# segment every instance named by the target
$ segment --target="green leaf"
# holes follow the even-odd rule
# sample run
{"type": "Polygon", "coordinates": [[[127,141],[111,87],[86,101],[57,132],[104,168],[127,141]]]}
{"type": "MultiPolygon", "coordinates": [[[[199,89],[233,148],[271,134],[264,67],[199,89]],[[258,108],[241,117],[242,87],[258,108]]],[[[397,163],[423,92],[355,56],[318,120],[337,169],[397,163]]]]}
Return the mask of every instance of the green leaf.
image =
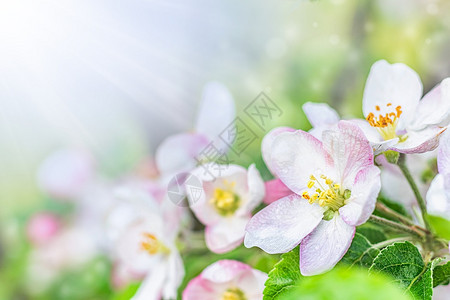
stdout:
{"type": "Polygon", "coordinates": [[[373,261],[380,251],[374,247],[367,238],[360,233],[356,233],[351,245],[349,249],[342,259],[341,263],[352,266],[356,265],[368,268],[372,265],[373,261]]]}
{"type": "Polygon", "coordinates": [[[450,262],[448,262],[444,265],[442,265],[436,266],[433,270],[433,287],[435,287],[439,285],[446,285],[450,283],[450,262]]]}
{"type": "Polygon", "coordinates": [[[361,234],[367,238],[372,244],[379,243],[386,240],[388,238],[387,237],[384,232],[378,229],[370,227],[364,226],[366,227],[358,227],[356,231],[356,232],[361,234]]]}
{"type": "Polygon", "coordinates": [[[373,274],[369,276],[366,270],[355,268],[350,269],[337,267],[327,273],[316,276],[304,277],[298,283],[296,287],[292,287],[285,293],[283,293],[277,300],[292,300],[303,299],[312,300],[316,299],[325,300],[371,300],[388,299],[403,300],[412,299],[406,294],[396,285],[391,282],[390,278],[382,274],[373,274]]]}
{"type": "Polygon", "coordinates": [[[264,300],[269,299],[276,299],[289,292],[289,290],[293,288],[297,282],[302,276],[300,272],[299,265],[299,247],[295,247],[292,251],[286,253],[281,256],[281,259],[268,274],[268,278],[265,284],[264,295],[264,300]]]}
{"type": "Polygon", "coordinates": [[[414,299],[431,299],[433,283],[432,280],[432,263],[424,263],[424,262],[418,249],[412,244],[408,242],[401,243],[396,243],[383,249],[375,259],[370,269],[371,273],[382,272],[391,275],[398,284],[412,295],[414,299]]]}
{"type": "Polygon", "coordinates": [[[426,217],[428,221],[432,228],[432,231],[440,237],[441,237],[448,240],[450,239],[450,221],[444,218],[438,216],[428,215],[426,217]]]}

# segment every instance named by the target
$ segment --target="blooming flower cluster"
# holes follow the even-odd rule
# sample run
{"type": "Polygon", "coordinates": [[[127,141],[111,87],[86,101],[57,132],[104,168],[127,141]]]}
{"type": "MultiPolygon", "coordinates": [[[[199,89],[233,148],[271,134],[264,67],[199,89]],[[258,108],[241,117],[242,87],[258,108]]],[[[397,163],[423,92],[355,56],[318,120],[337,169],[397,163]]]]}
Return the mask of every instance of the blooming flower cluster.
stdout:
{"type": "MultiPolygon", "coordinates": [[[[100,254],[107,255],[112,264],[111,281],[115,289],[122,289],[136,282],[141,282],[132,299],[213,299],[236,300],[269,298],[269,292],[295,280],[287,278],[276,280],[270,277],[284,276],[282,264],[290,262],[289,271],[298,273],[295,278],[322,274],[349,260],[348,253],[357,253],[360,257],[352,265],[364,260],[365,266],[375,270],[383,263],[383,255],[398,246],[399,240],[406,247],[416,245],[425,260],[415,279],[407,283],[413,286],[416,280],[428,272],[426,268],[444,268],[449,256],[448,236],[440,236],[433,218],[439,217],[450,225],[450,134],[446,132],[450,114],[450,79],[445,79],[422,98],[423,88],[418,75],[404,64],[390,64],[383,60],[375,63],[370,70],[362,100],[364,118],[342,120],[337,112],[326,104],[307,102],[302,108],[313,128],[309,132],[288,127],[273,128],[262,140],[261,151],[268,173],[259,172],[256,165],[223,164],[200,157],[202,151],[211,145],[222,154],[226,154],[229,146],[218,138],[225,128],[229,128],[236,116],[233,98],[227,88],[218,82],[206,85],[195,125],[185,132],[166,138],[155,152],[155,158],[148,159],[133,172],[116,180],[105,179],[96,168],[92,157],[83,152],[72,150],[60,151],[45,161],[38,172],[39,185],[45,194],[75,204],[77,215],[69,224],[54,214],[46,212],[35,215],[28,223],[27,234],[34,248],[32,273],[38,273],[46,263],[56,270],[72,267],[61,253],[68,251],[72,259],[81,253],[91,257],[100,254]],[[281,261],[269,275],[264,272],[272,269],[245,257],[240,251],[248,251],[261,258],[285,252],[281,261]],[[167,191],[168,183],[181,177],[194,179],[179,183],[177,194],[184,198],[183,202],[174,201],[167,191]],[[196,255],[200,258],[203,271],[194,267],[185,260],[196,255]],[[380,230],[377,242],[363,235],[364,230],[380,230]],[[95,240],[83,241],[81,230],[90,230],[95,240]],[[360,253],[359,247],[370,245],[360,253]],[[369,263],[366,255],[374,255],[369,263]],[[76,243],[81,247],[67,247],[76,243]]],[[[446,268],[436,274],[450,274],[446,268]]],[[[449,281],[445,277],[439,285],[449,281]]]]}

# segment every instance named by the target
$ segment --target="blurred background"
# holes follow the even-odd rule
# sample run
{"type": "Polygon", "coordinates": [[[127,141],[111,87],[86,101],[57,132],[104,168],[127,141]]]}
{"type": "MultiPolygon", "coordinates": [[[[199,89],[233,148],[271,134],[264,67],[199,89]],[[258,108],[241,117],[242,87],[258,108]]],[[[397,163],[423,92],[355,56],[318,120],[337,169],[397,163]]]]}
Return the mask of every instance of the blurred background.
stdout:
{"type": "Polygon", "coordinates": [[[114,180],[133,171],[155,154],[157,147],[167,135],[192,130],[204,85],[210,81],[218,81],[227,86],[236,102],[238,116],[245,118],[244,110],[262,91],[278,105],[283,113],[264,128],[251,125],[258,138],[236,161],[245,166],[255,161],[265,177],[269,177],[261,159],[260,142],[265,133],[275,126],[283,125],[306,129],[310,127],[300,107],[305,101],[328,102],[343,116],[362,116],[361,101],[365,81],[371,65],[380,58],[392,63],[401,61],[419,72],[426,92],[450,74],[450,2],[442,0],[379,0],[375,1],[339,0],[307,0],[227,1],[195,0],[62,1],[0,0],[0,299],[123,299],[127,299],[127,292],[113,289],[109,275],[112,265],[96,248],[85,241],[91,232],[72,232],[61,242],[66,248],[57,250],[69,256],[76,245],[85,251],[74,255],[81,256],[80,263],[55,276],[40,273],[42,269],[30,267],[36,254],[27,234],[27,225],[36,213],[51,212],[60,216],[57,222],[71,222],[74,203],[54,200],[39,188],[38,171],[46,157],[60,149],[74,149],[87,154],[94,163],[97,174],[106,180],[114,180]],[[35,276],[50,276],[53,282],[42,289],[35,276]]]}

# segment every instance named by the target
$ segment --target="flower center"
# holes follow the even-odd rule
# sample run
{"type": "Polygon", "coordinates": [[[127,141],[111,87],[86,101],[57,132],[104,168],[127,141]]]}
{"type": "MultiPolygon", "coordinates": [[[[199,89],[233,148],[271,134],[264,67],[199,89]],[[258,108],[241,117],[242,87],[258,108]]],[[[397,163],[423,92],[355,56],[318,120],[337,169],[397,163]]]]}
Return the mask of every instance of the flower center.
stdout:
{"type": "Polygon", "coordinates": [[[214,191],[214,195],[212,199],[211,197],[210,203],[212,203],[218,213],[224,216],[231,215],[239,208],[240,204],[240,200],[239,196],[232,191],[236,182],[229,184],[225,182],[226,185],[229,185],[229,189],[216,188],[214,191]]]}
{"type": "Polygon", "coordinates": [[[248,299],[245,297],[245,295],[241,289],[237,288],[230,288],[223,294],[221,300],[244,300],[248,299]]]}
{"type": "Polygon", "coordinates": [[[397,137],[396,131],[396,127],[399,119],[402,113],[401,106],[397,106],[394,111],[392,108],[392,103],[388,103],[386,106],[385,112],[384,114],[380,113],[381,109],[379,105],[375,106],[376,113],[378,113],[378,116],[371,112],[368,115],[366,119],[372,127],[375,127],[385,141],[386,140],[392,139],[397,137]]]}
{"type": "Polygon", "coordinates": [[[325,175],[321,175],[319,179],[312,175],[311,175],[307,185],[308,188],[314,192],[310,194],[311,193],[307,191],[303,192],[302,197],[309,201],[310,204],[317,203],[322,207],[326,208],[324,215],[326,217],[335,212],[340,208],[345,205],[345,200],[350,199],[351,191],[347,189],[342,192],[340,185],[336,183],[325,175]]]}
{"type": "Polygon", "coordinates": [[[160,242],[156,236],[147,232],[143,234],[143,239],[140,244],[141,245],[141,249],[151,255],[154,255],[158,253],[169,253],[170,249],[165,246],[162,242],[160,242]]]}

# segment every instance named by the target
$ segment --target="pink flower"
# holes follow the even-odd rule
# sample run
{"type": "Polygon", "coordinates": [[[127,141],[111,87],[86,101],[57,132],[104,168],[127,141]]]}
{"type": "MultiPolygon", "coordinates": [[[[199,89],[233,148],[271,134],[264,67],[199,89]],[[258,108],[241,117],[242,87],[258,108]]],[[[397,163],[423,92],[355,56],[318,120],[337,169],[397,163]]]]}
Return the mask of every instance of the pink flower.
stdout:
{"type": "Polygon", "coordinates": [[[365,222],[374,210],[377,196],[380,189],[380,171],[374,166],[372,148],[361,130],[349,121],[340,121],[334,129],[323,131],[322,142],[308,133],[301,131],[280,133],[275,139],[270,153],[271,165],[277,177],[295,194],[276,201],[255,215],[246,226],[245,247],[257,246],[269,253],[283,253],[291,250],[300,243],[300,270],[303,275],[312,275],[321,273],[330,269],[339,261],[349,248],[355,232],[355,227],[365,222]]]}
{"type": "Polygon", "coordinates": [[[367,122],[358,122],[377,153],[390,149],[403,153],[421,153],[433,150],[438,146],[440,134],[447,129],[437,126],[446,119],[450,110],[450,78],[444,80],[421,99],[423,87],[418,75],[406,65],[399,63],[392,65],[383,60],[379,60],[372,67],[366,83],[363,99],[363,112],[367,122]]]}
{"type": "Polygon", "coordinates": [[[208,146],[213,141],[215,146],[222,151],[227,148],[227,145],[219,139],[220,133],[226,129],[233,121],[235,117],[235,109],[233,97],[228,90],[223,84],[216,82],[210,82],[204,87],[202,101],[194,128],[188,132],[178,134],[170,136],[163,141],[156,151],[156,163],[161,174],[168,176],[172,176],[179,172],[187,172],[193,169],[199,162],[195,159],[200,152],[208,146]]]}
{"type": "Polygon", "coordinates": [[[38,245],[43,244],[50,241],[58,232],[61,227],[59,219],[54,215],[50,213],[38,213],[33,215],[28,222],[27,227],[27,235],[30,241],[34,244],[38,245]]]}
{"type": "Polygon", "coordinates": [[[450,220],[450,136],[447,132],[441,139],[441,141],[437,157],[439,174],[436,175],[431,184],[426,196],[427,202],[427,210],[429,214],[441,216],[450,220]]]}
{"type": "MultiPolygon", "coordinates": [[[[326,104],[324,103],[318,103],[308,102],[303,105],[303,110],[309,121],[313,127],[309,132],[315,137],[320,140],[322,136],[322,131],[329,129],[339,122],[339,116],[336,111],[326,104]]],[[[262,142],[262,156],[269,170],[274,175],[274,171],[272,165],[272,161],[270,157],[273,142],[280,133],[287,132],[292,132],[296,130],[289,127],[279,127],[270,131],[264,138],[262,142]]],[[[268,204],[294,193],[280,180],[276,178],[276,179],[269,181],[265,183],[266,191],[266,196],[263,201],[268,204]]]]}
{"type": "Polygon", "coordinates": [[[107,218],[108,233],[113,243],[113,256],[115,263],[113,278],[117,284],[122,285],[128,280],[143,280],[133,299],[157,300],[162,298],[167,299],[174,299],[179,285],[184,277],[184,269],[182,260],[175,243],[179,231],[180,215],[179,208],[167,200],[161,203],[151,197],[149,192],[138,185],[128,185],[117,190],[116,194],[119,201],[107,218]]]}
{"type": "Polygon", "coordinates": [[[244,167],[233,165],[224,165],[208,164],[199,167],[191,173],[201,180],[202,187],[187,188],[187,193],[192,210],[198,219],[206,226],[205,235],[207,247],[212,251],[218,253],[222,253],[227,252],[235,248],[242,243],[245,232],[245,227],[250,219],[252,210],[261,202],[264,196],[264,184],[257,169],[252,164],[247,171],[244,167]],[[207,168],[211,175],[204,171],[207,168]]]}
{"type": "Polygon", "coordinates": [[[201,274],[190,281],[183,293],[182,300],[198,300],[237,299],[242,299],[255,300],[263,298],[264,283],[267,279],[267,274],[254,269],[247,265],[238,261],[230,260],[220,260],[206,268],[201,274]]]}

